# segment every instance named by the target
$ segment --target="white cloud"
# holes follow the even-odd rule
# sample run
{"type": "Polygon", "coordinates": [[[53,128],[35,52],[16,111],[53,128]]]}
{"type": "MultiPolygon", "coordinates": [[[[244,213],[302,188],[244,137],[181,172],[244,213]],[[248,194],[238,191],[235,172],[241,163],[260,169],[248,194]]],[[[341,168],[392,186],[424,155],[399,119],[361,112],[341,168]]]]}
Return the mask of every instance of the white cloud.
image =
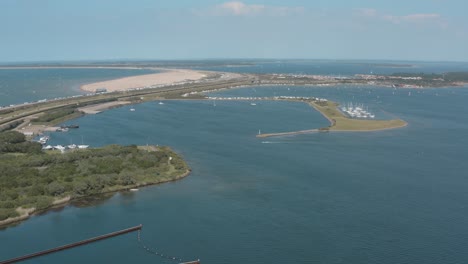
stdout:
{"type": "Polygon", "coordinates": [[[242,2],[232,1],[234,2],[227,2],[222,4],[215,7],[220,12],[238,16],[247,15],[253,15],[258,14],[265,10],[265,5],[247,5],[242,2]]]}
{"type": "Polygon", "coordinates": [[[402,24],[406,23],[406,24],[410,23],[415,24],[432,24],[438,25],[441,27],[445,28],[449,25],[445,20],[440,14],[434,13],[417,13],[405,15],[397,16],[399,15],[386,14],[382,13],[375,9],[369,8],[360,8],[358,9],[354,9],[354,14],[360,17],[370,19],[377,19],[393,23],[394,24],[402,24]]]}
{"type": "Polygon", "coordinates": [[[376,9],[370,8],[359,8],[354,10],[356,15],[366,17],[376,17],[378,15],[378,11],[376,9]]]}
{"type": "Polygon", "coordinates": [[[270,5],[246,4],[240,1],[230,1],[210,8],[206,10],[199,10],[193,11],[199,15],[224,16],[256,16],[260,15],[275,16],[285,16],[303,13],[305,8],[301,7],[275,6],[270,5]]]}
{"type": "Polygon", "coordinates": [[[413,14],[402,16],[385,15],[382,17],[383,19],[391,22],[397,24],[404,22],[419,23],[432,22],[436,21],[440,21],[442,15],[433,13],[429,14],[425,14],[421,13],[422,14],[413,14]]]}

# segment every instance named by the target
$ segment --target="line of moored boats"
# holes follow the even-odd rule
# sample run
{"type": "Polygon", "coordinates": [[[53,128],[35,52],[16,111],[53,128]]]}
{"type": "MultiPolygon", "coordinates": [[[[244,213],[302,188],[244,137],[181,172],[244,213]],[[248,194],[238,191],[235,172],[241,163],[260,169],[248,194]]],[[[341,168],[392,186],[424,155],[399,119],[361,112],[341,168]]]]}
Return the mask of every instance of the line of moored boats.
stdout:
{"type": "Polygon", "coordinates": [[[67,149],[86,149],[90,146],[88,145],[81,144],[81,145],[72,144],[64,146],[62,145],[54,145],[56,146],[50,145],[46,145],[50,138],[49,136],[42,136],[36,141],[43,145],[42,149],[45,150],[57,150],[64,151],[67,149]]]}

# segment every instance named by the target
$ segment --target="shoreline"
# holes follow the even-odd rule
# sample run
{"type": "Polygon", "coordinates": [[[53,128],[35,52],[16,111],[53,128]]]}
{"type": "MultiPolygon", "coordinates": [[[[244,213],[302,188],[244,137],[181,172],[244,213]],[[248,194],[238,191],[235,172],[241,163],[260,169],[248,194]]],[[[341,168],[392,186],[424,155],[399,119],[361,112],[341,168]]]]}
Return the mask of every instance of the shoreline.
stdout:
{"type": "Polygon", "coordinates": [[[167,183],[174,182],[183,179],[191,174],[191,169],[187,169],[185,172],[177,176],[173,179],[169,179],[153,183],[137,184],[133,186],[127,187],[121,189],[104,192],[97,194],[78,197],[72,199],[70,196],[64,197],[54,201],[52,205],[46,208],[38,210],[35,208],[17,208],[17,211],[21,211],[23,214],[12,218],[8,218],[0,221],[0,230],[6,228],[10,225],[16,224],[26,220],[33,216],[46,213],[54,209],[66,207],[73,202],[82,199],[101,195],[108,194],[115,194],[121,192],[128,191],[134,188],[140,188],[162,184],[167,183]]]}
{"type": "Polygon", "coordinates": [[[255,136],[258,138],[263,138],[285,136],[291,136],[304,134],[308,134],[320,132],[320,133],[337,132],[377,132],[382,131],[402,128],[408,126],[408,122],[401,119],[383,120],[358,120],[349,118],[343,115],[340,117],[349,120],[354,120],[360,122],[372,122],[385,121],[389,122],[394,121],[402,122],[401,124],[393,125],[388,127],[361,129],[337,129],[336,126],[337,120],[333,119],[326,114],[313,102],[306,102],[299,100],[292,100],[298,102],[303,102],[311,106],[329,121],[330,125],[327,127],[313,129],[309,129],[296,131],[259,134],[255,136]]]}
{"type": "Polygon", "coordinates": [[[205,71],[199,71],[187,69],[179,69],[157,68],[150,68],[153,70],[158,70],[162,72],[132,76],[97,82],[81,85],[80,90],[88,92],[96,92],[97,89],[104,89],[108,92],[126,91],[132,89],[145,88],[149,88],[153,86],[159,86],[174,85],[183,82],[189,82],[198,81],[204,78],[208,77],[209,73],[205,71]]]}

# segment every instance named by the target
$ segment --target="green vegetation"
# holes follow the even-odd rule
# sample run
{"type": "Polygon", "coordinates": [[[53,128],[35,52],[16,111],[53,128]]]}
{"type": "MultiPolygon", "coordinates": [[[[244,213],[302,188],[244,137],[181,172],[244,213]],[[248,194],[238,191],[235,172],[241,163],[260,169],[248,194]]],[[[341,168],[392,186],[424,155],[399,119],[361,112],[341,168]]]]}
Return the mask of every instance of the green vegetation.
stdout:
{"type": "Polygon", "coordinates": [[[446,80],[457,82],[468,82],[468,72],[450,72],[443,75],[446,80]]]}
{"type": "Polygon", "coordinates": [[[424,80],[445,79],[443,80],[449,81],[453,81],[457,82],[468,81],[468,72],[449,72],[441,74],[431,73],[426,73],[420,72],[422,73],[395,73],[391,75],[393,76],[408,77],[420,77],[424,80]]]}
{"type": "Polygon", "coordinates": [[[0,126],[0,132],[10,130],[15,128],[21,124],[22,122],[23,124],[22,120],[17,120],[10,123],[1,125],[0,126]]]}
{"type": "Polygon", "coordinates": [[[34,142],[28,142],[25,140],[25,136],[21,133],[13,131],[8,131],[6,132],[0,133],[0,155],[6,153],[29,153],[36,154],[41,153],[42,147],[40,143],[34,142]]]}
{"type": "Polygon", "coordinates": [[[54,202],[121,190],[175,180],[184,176],[188,173],[189,169],[185,162],[175,153],[167,147],[145,147],[112,145],[95,149],[79,149],[61,154],[60,152],[51,152],[45,153],[40,150],[40,145],[34,142],[25,142],[23,134],[13,131],[0,133],[0,185],[0,221],[19,215],[21,208],[33,208],[37,210],[43,210],[54,205],[54,202]]]}
{"type": "Polygon", "coordinates": [[[36,122],[39,122],[46,123],[72,114],[75,113],[76,109],[75,107],[67,107],[65,108],[57,109],[44,112],[44,114],[37,118],[32,121],[36,122]]]}
{"type": "Polygon", "coordinates": [[[450,72],[441,74],[431,73],[395,73],[390,76],[397,77],[420,77],[420,80],[404,80],[403,83],[413,84],[417,84],[425,86],[434,86],[447,85],[451,83],[462,82],[468,82],[468,72],[450,72]]]}

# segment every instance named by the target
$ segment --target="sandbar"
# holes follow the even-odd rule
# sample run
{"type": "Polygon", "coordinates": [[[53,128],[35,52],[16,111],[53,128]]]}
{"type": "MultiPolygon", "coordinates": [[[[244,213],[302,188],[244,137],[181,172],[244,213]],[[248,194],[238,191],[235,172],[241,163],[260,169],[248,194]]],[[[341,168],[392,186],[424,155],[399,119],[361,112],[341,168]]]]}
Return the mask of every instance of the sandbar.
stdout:
{"type": "Polygon", "coordinates": [[[105,81],[82,85],[80,88],[83,90],[90,92],[94,92],[98,89],[105,89],[109,92],[122,91],[139,88],[162,85],[166,85],[190,81],[194,81],[199,80],[207,76],[206,72],[184,69],[166,69],[162,72],[158,73],[135,76],[127,77],[111,80],[105,81]]]}

